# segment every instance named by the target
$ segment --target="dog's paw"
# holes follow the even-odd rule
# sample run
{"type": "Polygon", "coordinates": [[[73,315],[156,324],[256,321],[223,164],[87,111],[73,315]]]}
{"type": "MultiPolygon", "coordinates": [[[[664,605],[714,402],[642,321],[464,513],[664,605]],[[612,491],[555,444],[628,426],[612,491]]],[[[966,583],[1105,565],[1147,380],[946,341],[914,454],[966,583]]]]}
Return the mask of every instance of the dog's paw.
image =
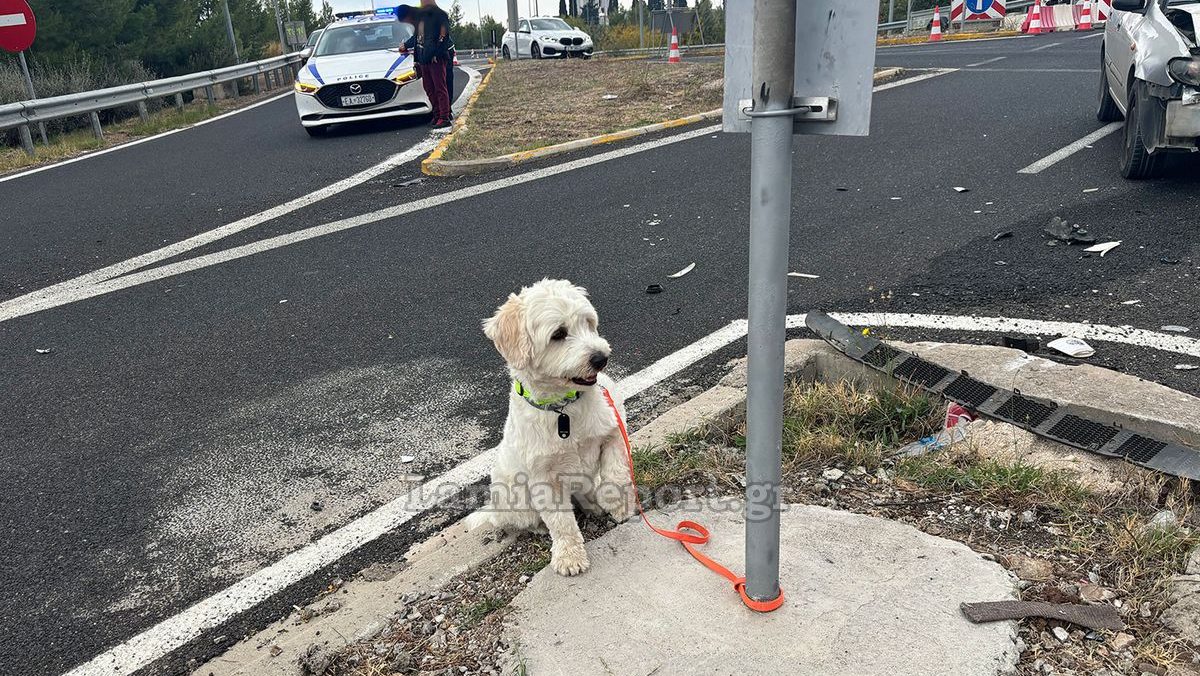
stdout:
{"type": "Polygon", "coordinates": [[[631,488],[612,495],[606,495],[601,501],[601,506],[608,515],[618,523],[623,523],[631,518],[635,511],[634,495],[631,488]]]}
{"type": "Polygon", "coordinates": [[[473,531],[488,526],[492,526],[492,520],[490,515],[486,512],[481,511],[477,511],[468,515],[463,522],[468,531],[473,531]]]}
{"type": "Polygon", "coordinates": [[[559,574],[565,576],[573,576],[585,572],[591,567],[584,546],[580,544],[572,544],[553,551],[550,566],[559,574]]]}

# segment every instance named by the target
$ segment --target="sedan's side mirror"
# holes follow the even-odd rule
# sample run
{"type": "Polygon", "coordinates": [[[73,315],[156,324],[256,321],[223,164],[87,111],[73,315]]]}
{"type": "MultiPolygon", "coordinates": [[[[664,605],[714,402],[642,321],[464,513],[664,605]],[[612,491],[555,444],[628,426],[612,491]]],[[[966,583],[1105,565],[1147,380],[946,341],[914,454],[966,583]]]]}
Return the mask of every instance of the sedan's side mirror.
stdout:
{"type": "Polygon", "coordinates": [[[1143,12],[1146,7],[1146,0],[1113,0],[1112,5],[1113,10],[1132,12],[1143,12]]]}
{"type": "Polygon", "coordinates": [[[299,54],[301,61],[304,62],[308,60],[312,55],[313,51],[313,47],[306,47],[300,51],[299,54]]]}

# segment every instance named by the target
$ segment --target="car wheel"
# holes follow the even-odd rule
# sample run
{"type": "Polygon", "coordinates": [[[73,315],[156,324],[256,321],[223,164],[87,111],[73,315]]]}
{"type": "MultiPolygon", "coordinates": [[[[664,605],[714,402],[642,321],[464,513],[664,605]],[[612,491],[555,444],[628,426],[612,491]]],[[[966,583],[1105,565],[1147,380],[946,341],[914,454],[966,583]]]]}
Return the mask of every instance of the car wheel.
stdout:
{"type": "Polygon", "coordinates": [[[1121,113],[1115,101],[1112,96],[1107,79],[1105,60],[1102,54],[1100,69],[1100,81],[1099,104],[1097,112],[1097,119],[1102,122],[1113,122],[1121,119],[1121,113]]]}
{"type": "Polygon", "coordinates": [[[511,55],[508,47],[504,46],[502,50],[502,55],[503,59],[507,60],[511,60],[511,55]]]}
{"type": "Polygon", "coordinates": [[[538,59],[542,58],[540,47],[536,44],[532,44],[531,49],[531,57],[534,59],[538,59]]]}
{"type": "Polygon", "coordinates": [[[310,127],[303,127],[310,137],[319,137],[324,135],[326,130],[326,126],[308,126],[310,127]]]}
{"type": "Polygon", "coordinates": [[[1151,154],[1145,145],[1141,121],[1141,109],[1146,103],[1142,98],[1141,85],[1135,84],[1130,94],[1125,120],[1120,168],[1121,175],[1125,178],[1133,180],[1151,178],[1157,174],[1161,161],[1161,154],[1151,154]]]}

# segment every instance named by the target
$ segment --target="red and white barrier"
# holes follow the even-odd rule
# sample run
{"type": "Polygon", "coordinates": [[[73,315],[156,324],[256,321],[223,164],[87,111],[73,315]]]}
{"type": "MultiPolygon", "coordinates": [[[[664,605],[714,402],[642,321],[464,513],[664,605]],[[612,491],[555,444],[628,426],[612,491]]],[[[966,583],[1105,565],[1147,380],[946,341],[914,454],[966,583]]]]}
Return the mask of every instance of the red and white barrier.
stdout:
{"type": "Polygon", "coordinates": [[[1090,0],[1082,0],[1080,11],[1080,15],[1076,23],[1076,30],[1084,31],[1085,30],[1090,31],[1093,27],[1091,20],[1091,4],[1090,0]]]}

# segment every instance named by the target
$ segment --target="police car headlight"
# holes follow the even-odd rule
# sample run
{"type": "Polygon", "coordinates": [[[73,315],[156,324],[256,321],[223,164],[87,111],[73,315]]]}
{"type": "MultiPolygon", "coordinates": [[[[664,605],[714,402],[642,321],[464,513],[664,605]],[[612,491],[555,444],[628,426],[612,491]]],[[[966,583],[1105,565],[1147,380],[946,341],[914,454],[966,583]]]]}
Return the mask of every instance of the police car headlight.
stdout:
{"type": "Polygon", "coordinates": [[[312,95],[319,90],[320,86],[299,81],[295,81],[295,90],[299,93],[312,95]]]}
{"type": "Polygon", "coordinates": [[[1200,59],[1193,57],[1179,57],[1171,59],[1168,63],[1168,71],[1171,78],[1181,83],[1195,87],[1200,85],[1200,59]]]}
{"type": "Polygon", "coordinates": [[[417,78],[416,70],[410,70],[392,77],[391,80],[395,83],[401,85],[405,84],[417,78]]]}

